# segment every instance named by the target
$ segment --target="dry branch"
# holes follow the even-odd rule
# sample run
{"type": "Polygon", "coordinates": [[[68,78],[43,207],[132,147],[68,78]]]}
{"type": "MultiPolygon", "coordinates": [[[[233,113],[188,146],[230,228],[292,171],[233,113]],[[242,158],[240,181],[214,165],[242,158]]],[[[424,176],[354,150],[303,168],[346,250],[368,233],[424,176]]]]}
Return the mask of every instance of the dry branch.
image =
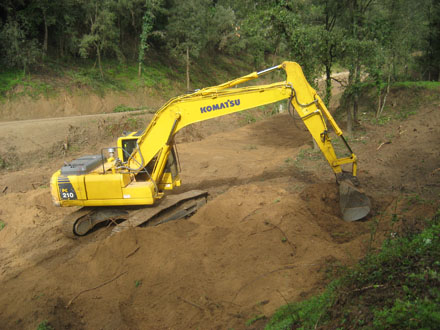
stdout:
{"type": "Polygon", "coordinates": [[[128,271],[124,271],[115,277],[95,287],[88,289],[84,290],[80,292],[70,300],[66,307],[67,308],[72,304],[74,300],[78,298],[81,294],[100,288],[114,281],[123,275],[127,273],[128,273],[128,271]]]}
{"type": "Polygon", "coordinates": [[[131,252],[125,257],[128,258],[136,253],[140,248],[140,246],[137,247],[131,252]]]}
{"type": "Polygon", "coordinates": [[[179,299],[201,310],[204,310],[204,308],[199,305],[189,301],[181,297],[176,297],[179,299]]]}
{"type": "Polygon", "coordinates": [[[391,142],[392,141],[387,141],[382,143],[381,143],[376,150],[379,150],[382,146],[386,144],[390,144],[391,142]]]}

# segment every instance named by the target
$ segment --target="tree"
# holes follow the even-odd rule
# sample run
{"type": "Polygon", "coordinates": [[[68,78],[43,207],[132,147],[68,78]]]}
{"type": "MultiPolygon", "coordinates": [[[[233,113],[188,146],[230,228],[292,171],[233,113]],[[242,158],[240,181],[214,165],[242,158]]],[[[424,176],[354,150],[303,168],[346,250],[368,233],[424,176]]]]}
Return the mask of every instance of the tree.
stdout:
{"type": "Polygon", "coordinates": [[[428,32],[425,38],[424,56],[422,58],[422,62],[426,73],[425,75],[428,80],[435,80],[440,81],[440,2],[437,0],[430,0],[426,7],[426,15],[428,24],[428,32]]]}
{"type": "Polygon", "coordinates": [[[33,0],[27,9],[29,11],[28,18],[31,14],[33,16],[37,24],[43,23],[44,28],[43,49],[43,53],[46,57],[48,49],[49,27],[55,24],[56,20],[55,12],[54,7],[57,6],[57,2],[52,2],[48,0],[33,0]]]}
{"type": "Polygon", "coordinates": [[[140,35],[139,49],[138,54],[138,76],[141,77],[142,68],[142,64],[145,56],[145,52],[148,50],[149,46],[148,41],[147,43],[149,37],[154,34],[153,28],[155,19],[157,12],[163,12],[163,7],[162,9],[163,1],[161,0],[145,0],[145,10],[144,15],[142,21],[142,31],[140,35]]]}
{"type": "Polygon", "coordinates": [[[326,87],[324,101],[327,105],[330,103],[332,91],[332,80],[331,76],[332,72],[332,68],[335,60],[341,59],[343,50],[343,33],[339,21],[344,13],[343,2],[339,0],[312,0],[310,8],[310,14],[306,14],[305,17],[302,17],[303,24],[311,25],[312,27],[316,28],[316,39],[314,43],[314,51],[321,65],[323,65],[325,70],[325,75],[326,87]]]}
{"type": "Polygon", "coordinates": [[[103,78],[102,61],[102,55],[105,50],[111,50],[119,57],[121,53],[118,44],[118,31],[115,22],[115,15],[111,8],[114,4],[113,0],[77,0],[82,5],[85,12],[87,24],[89,28],[89,33],[83,35],[80,40],[79,51],[80,55],[84,58],[89,57],[89,50],[92,49],[96,52],[101,78],[103,78]]]}
{"type": "Polygon", "coordinates": [[[22,68],[24,75],[29,71],[29,67],[37,62],[41,56],[41,49],[37,39],[27,39],[26,32],[18,22],[10,19],[3,27],[0,33],[0,43],[4,46],[1,54],[3,58],[4,65],[7,67],[11,67],[22,68]]]}
{"type": "Polygon", "coordinates": [[[190,90],[190,57],[198,58],[199,54],[205,47],[207,43],[207,37],[206,32],[208,29],[211,4],[211,0],[189,0],[187,1],[178,1],[174,3],[170,11],[169,22],[167,27],[168,45],[172,54],[179,58],[185,56],[186,68],[187,90],[190,90]]]}
{"type": "Polygon", "coordinates": [[[370,18],[375,14],[370,15],[370,11],[375,0],[345,0],[344,4],[347,9],[343,22],[345,39],[344,42],[344,61],[349,69],[348,85],[344,93],[346,97],[352,105],[347,106],[347,131],[351,134],[353,130],[354,124],[357,120],[359,93],[361,78],[361,72],[362,66],[366,61],[374,52],[375,48],[375,43],[368,37],[370,36],[368,27],[370,18]]]}
{"type": "Polygon", "coordinates": [[[237,48],[237,44],[239,43],[239,35],[236,31],[237,24],[234,10],[228,6],[226,7],[217,3],[214,7],[209,10],[209,22],[206,33],[206,46],[207,50],[215,53],[221,51],[231,54],[234,54],[237,48]]]}

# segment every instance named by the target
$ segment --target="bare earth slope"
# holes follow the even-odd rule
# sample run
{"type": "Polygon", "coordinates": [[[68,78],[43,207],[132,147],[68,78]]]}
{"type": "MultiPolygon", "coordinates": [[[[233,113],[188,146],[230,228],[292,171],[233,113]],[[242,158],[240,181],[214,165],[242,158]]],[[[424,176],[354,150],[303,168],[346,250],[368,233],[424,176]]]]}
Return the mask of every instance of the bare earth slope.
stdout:
{"type": "MultiPolygon", "coordinates": [[[[60,220],[72,210],[52,207],[47,182],[52,172],[62,164],[63,159],[56,159],[45,165],[0,174],[0,218],[6,225],[0,232],[0,329],[34,329],[45,319],[56,329],[205,329],[246,328],[246,321],[260,315],[270,316],[276,308],[292,300],[298,300],[317,292],[327,283],[327,269],[331,266],[353,263],[363,256],[371,245],[372,225],[376,224],[378,233],[383,236],[389,234],[388,217],[412,195],[437,200],[440,192],[440,152],[435,143],[440,139],[440,114],[436,104],[401,122],[393,122],[381,127],[367,127],[367,136],[352,144],[360,160],[359,178],[373,202],[373,212],[366,220],[348,224],[339,218],[337,187],[330,169],[318,153],[311,151],[309,133],[296,127],[288,115],[281,115],[227,132],[209,135],[209,128],[198,126],[192,134],[200,137],[179,145],[182,168],[183,185],[178,192],[194,189],[206,189],[210,194],[209,203],[190,219],[150,228],[135,228],[110,237],[111,228],[103,228],[80,240],[69,240],[60,233],[60,220]]],[[[425,217],[436,208],[431,203],[417,203],[413,211],[425,217]]]]}

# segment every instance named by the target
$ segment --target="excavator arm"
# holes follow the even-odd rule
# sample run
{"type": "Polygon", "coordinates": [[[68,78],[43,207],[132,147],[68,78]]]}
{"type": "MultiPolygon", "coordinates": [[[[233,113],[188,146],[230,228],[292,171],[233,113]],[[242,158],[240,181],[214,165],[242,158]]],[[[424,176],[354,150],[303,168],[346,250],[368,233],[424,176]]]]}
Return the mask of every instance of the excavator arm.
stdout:
{"type": "Polygon", "coordinates": [[[135,173],[141,171],[155,156],[159,154],[157,166],[152,174],[153,181],[160,179],[175,134],[184,127],[194,123],[238,112],[287,99],[301,118],[334,172],[339,177],[342,173],[341,165],[351,163],[352,167],[351,176],[355,177],[357,169],[357,159],[345,140],[339,127],[316,92],[307,81],[300,66],[294,62],[286,62],[282,64],[260,72],[253,73],[218,86],[206,88],[191,94],[178,97],[171,100],[160,109],[138,140],[138,147],[134,150],[125,167],[135,173]],[[269,72],[282,69],[286,71],[287,81],[272,84],[238,88],[237,85],[256,79],[269,72]],[[331,125],[335,133],[342,138],[350,153],[350,157],[338,158],[332,145],[326,121],[331,125]]]}

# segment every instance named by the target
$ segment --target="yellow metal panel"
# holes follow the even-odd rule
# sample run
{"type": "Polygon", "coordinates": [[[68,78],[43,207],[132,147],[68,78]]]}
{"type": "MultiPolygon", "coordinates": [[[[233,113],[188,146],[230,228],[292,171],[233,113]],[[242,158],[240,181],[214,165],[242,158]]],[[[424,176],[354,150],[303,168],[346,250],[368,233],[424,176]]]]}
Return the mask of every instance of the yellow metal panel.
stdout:
{"type": "Polygon", "coordinates": [[[87,199],[87,197],[84,184],[84,175],[80,175],[76,176],[77,175],[71,175],[73,176],[68,176],[68,178],[72,185],[76,193],[77,197],[77,199],[83,200],[87,199]]]}
{"type": "Polygon", "coordinates": [[[123,182],[122,178],[123,174],[89,174],[85,176],[85,182],[88,200],[116,199],[122,199],[122,192],[121,183],[123,182]]]}
{"type": "Polygon", "coordinates": [[[132,180],[132,175],[127,173],[126,174],[122,174],[121,180],[121,184],[123,188],[124,187],[128,185],[132,180]]]}
{"type": "Polygon", "coordinates": [[[160,184],[158,185],[160,190],[172,190],[174,187],[179,186],[180,186],[181,182],[179,178],[176,178],[173,183],[173,181],[172,174],[168,172],[163,174],[160,184]]]}
{"type": "Polygon", "coordinates": [[[141,198],[142,199],[149,198],[153,199],[154,191],[155,187],[151,181],[148,181],[144,182],[134,182],[130,183],[127,187],[123,188],[122,187],[123,197],[125,199],[137,199],[141,198]]]}

